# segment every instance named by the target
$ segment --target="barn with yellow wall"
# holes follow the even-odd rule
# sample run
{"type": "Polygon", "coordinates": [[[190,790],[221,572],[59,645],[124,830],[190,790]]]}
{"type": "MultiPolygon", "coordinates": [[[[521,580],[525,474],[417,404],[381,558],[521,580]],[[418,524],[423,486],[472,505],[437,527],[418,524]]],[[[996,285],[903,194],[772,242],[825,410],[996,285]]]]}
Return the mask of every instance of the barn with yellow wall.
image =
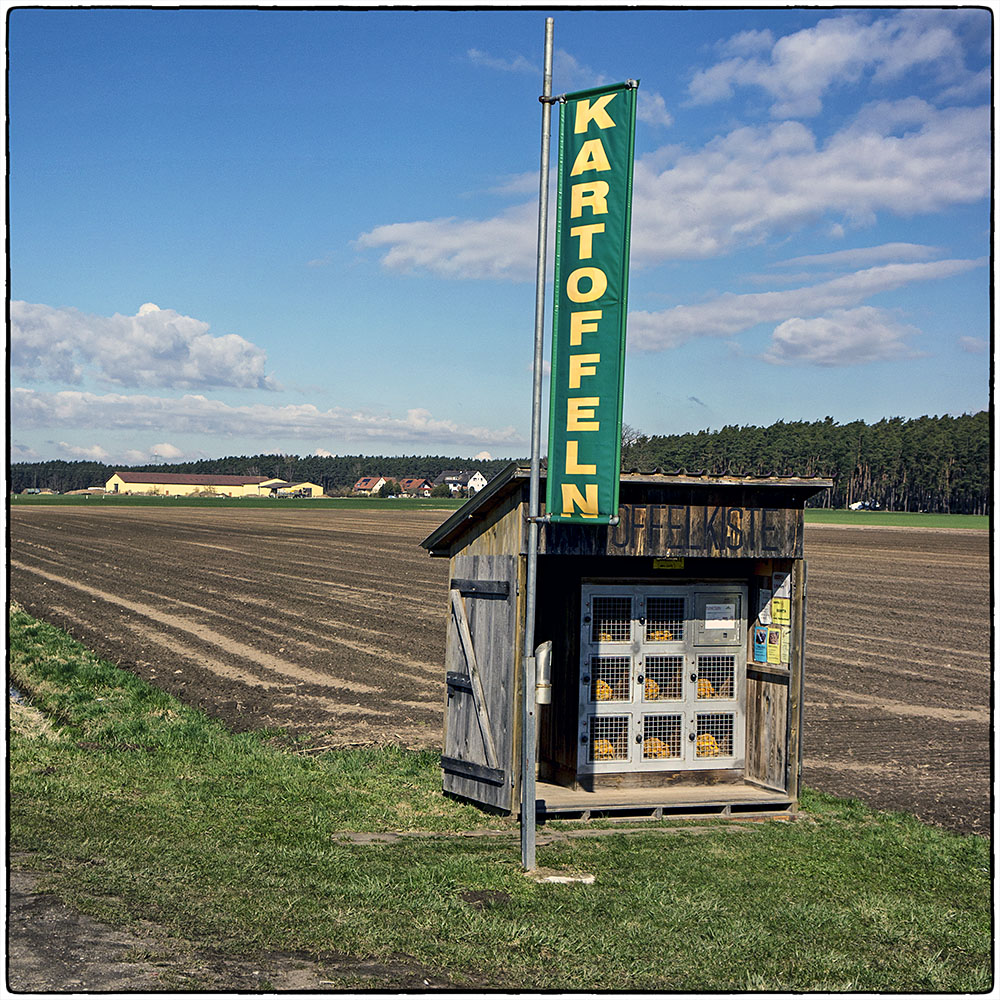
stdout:
{"type": "Polygon", "coordinates": [[[233,497],[269,495],[272,489],[286,488],[285,481],[259,476],[153,473],[116,471],[106,483],[106,492],[113,494],[184,496],[199,493],[213,493],[233,497]]]}

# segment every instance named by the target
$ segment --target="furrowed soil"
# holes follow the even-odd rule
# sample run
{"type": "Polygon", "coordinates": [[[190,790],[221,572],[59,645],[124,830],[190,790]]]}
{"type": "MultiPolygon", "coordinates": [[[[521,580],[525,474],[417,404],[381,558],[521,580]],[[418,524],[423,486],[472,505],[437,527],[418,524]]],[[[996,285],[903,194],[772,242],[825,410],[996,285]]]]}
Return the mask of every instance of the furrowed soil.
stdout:
{"type": "MultiPolygon", "coordinates": [[[[417,544],[447,516],[447,512],[286,510],[122,509],[39,507],[10,510],[10,594],[31,613],[65,629],[97,653],[239,729],[281,727],[326,746],[392,742],[408,747],[440,747],[443,724],[448,561],[432,559],[417,544]]],[[[958,832],[987,834],[990,829],[990,576],[988,531],[808,525],[805,538],[809,572],[803,781],[810,786],[886,809],[899,809],[958,832]]]]}

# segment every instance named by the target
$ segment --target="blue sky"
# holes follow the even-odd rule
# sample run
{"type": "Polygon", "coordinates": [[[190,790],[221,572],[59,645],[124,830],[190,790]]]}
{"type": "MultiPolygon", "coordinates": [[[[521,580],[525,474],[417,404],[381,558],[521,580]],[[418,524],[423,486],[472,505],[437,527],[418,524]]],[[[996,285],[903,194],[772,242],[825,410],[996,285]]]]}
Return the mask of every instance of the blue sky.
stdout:
{"type": "MultiPolygon", "coordinates": [[[[9,15],[10,428],[12,460],[92,458],[121,465],[270,452],[525,456],[529,451],[543,11],[14,10],[9,15]]],[[[554,93],[640,78],[624,420],[649,435],[832,416],[838,421],[978,411],[989,404],[990,102],[991,14],[983,9],[555,11],[554,93]]]]}

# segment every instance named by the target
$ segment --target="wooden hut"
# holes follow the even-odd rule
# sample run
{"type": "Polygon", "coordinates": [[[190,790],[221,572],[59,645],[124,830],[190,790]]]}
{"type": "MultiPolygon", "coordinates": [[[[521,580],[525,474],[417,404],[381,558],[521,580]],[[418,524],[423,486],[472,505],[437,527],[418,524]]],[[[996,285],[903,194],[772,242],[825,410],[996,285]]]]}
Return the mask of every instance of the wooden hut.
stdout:
{"type": "MultiPolygon", "coordinates": [[[[800,774],[806,575],[803,547],[803,510],[806,499],[832,484],[828,479],[623,473],[618,520],[615,525],[542,524],[539,545],[535,644],[553,642],[551,703],[538,707],[537,815],[589,816],[594,814],[695,815],[781,814],[795,810],[800,774]]],[[[432,555],[451,559],[448,610],[446,731],[442,761],[444,791],[502,812],[518,810],[529,471],[513,463],[421,543],[432,555]]]]}

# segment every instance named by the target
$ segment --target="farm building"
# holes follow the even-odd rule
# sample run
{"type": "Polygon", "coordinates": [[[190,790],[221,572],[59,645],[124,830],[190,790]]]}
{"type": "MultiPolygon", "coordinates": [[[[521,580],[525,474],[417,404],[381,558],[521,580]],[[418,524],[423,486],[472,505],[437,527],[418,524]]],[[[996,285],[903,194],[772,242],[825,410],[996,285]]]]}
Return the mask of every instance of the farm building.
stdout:
{"type": "MultiPolygon", "coordinates": [[[[623,473],[618,521],[613,525],[542,524],[539,539],[536,628],[530,648],[551,642],[551,699],[537,706],[538,815],[585,815],[642,811],[655,815],[768,815],[789,813],[796,808],[800,772],[806,578],[803,548],[804,500],[833,484],[830,480],[794,477],[741,477],[623,473]]],[[[442,766],[444,791],[504,812],[516,811],[519,798],[521,703],[525,682],[523,656],[529,471],[511,464],[421,543],[433,556],[450,558],[445,742],[442,766]]]]}
{"type": "Polygon", "coordinates": [[[271,495],[279,497],[312,498],[319,498],[324,495],[323,489],[320,485],[310,482],[286,482],[279,480],[271,480],[261,486],[266,487],[271,495]]]}
{"type": "Polygon", "coordinates": [[[106,483],[105,491],[110,494],[182,496],[205,492],[234,497],[283,495],[292,492],[310,496],[322,496],[322,487],[312,483],[291,484],[284,480],[259,476],[248,476],[174,473],[117,471],[106,483]]]}

